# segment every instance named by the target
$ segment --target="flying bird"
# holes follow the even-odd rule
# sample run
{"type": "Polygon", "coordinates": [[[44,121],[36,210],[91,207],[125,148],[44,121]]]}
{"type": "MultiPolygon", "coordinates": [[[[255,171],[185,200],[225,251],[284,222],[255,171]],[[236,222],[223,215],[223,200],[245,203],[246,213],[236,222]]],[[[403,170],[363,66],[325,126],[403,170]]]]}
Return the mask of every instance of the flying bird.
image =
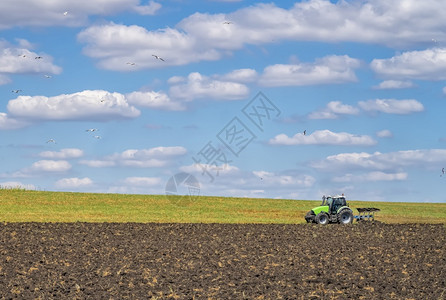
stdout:
{"type": "Polygon", "coordinates": [[[98,135],[92,137],[96,138],[94,139],[101,139],[101,136],[96,136],[98,135]]]}
{"type": "Polygon", "coordinates": [[[22,91],[23,90],[17,89],[19,90],[12,90],[13,93],[18,93],[22,91]]]}
{"type": "Polygon", "coordinates": [[[234,23],[230,21],[226,21],[222,23],[226,25],[232,24],[234,23]]]}
{"type": "Polygon", "coordinates": [[[303,133],[303,135],[306,135],[306,130],[304,130],[303,133]]]}
{"type": "Polygon", "coordinates": [[[42,59],[44,57],[38,56],[36,56],[35,59],[42,59]]]}
{"type": "Polygon", "coordinates": [[[46,143],[55,143],[57,142],[53,139],[49,139],[46,143]]]}
{"type": "Polygon", "coordinates": [[[152,53],[152,56],[159,60],[164,61],[165,61],[165,60],[157,55],[153,55],[152,53]]]}
{"type": "Polygon", "coordinates": [[[440,175],[440,177],[445,174],[445,168],[442,168],[442,175],[440,175]]]}
{"type": "Polygon", "coordinates": [[[69,15],[68,14],[68,11],[66,11],[62,14],[65,16],[69,15]]]}
{"type": "Polygon", "coordinates": [[[134,66],[135,65],[137,64],[133,62],[127,62],[126,64],[134,66]]]}
{"type": "Polygon", "coordinates": [[[45,78],[51,78],[53,76],[48,75],[44,75],[45,78]]]}
{"type": "Polygon", "coordinates": [[[89,132],[94,132],[99,130],[95,128],[90,128],[92,129],[87,129],[84,131],[89,132]]]}

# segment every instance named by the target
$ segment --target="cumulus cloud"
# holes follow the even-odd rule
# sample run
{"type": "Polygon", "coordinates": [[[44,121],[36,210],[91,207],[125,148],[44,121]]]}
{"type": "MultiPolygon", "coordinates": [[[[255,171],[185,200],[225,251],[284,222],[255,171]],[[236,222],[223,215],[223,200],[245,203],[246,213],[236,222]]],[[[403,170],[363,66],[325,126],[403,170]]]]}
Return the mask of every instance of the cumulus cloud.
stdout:
{"type": "Polygon", "coordinates": [[[18,40],[18,45],[14,45],[4,40],[0,40],[0,85],[3,85],[12,82],[11,78],[8,76],[15,74],[37,74],[41,73],[48,74],[59,74],[62,72],[62,68],[53,64],[53,60],[52,57],[43,53],[37,53],[30,50],[32,46],[27,40],[18,40]],[[36,59],[36,57],[41,57],[41,59],[36,59]]]}
{"type": "Polygon", "coordinates": [[[122,152],[106,156],[102,159],[92,160],[82,160],[78,163],[96,168],[107,167],[113,167],[117,166],[122,167],[149,168],[162,167],[169,164],[173,158],[181,156],[187,153],[187,151],[184,147],[178,146],[171,147],[158,147],[147,149],[129,149],[122,152]]]}
{"type": "Polygon", "coordinates": [[[84,155],[83,150],[75,148],[64,148],[66,149],[62,149],[59,151],[44,151],[40,153],[39,152],[39,156],[43,158],[54,159],[63,159],[78,158],[83,156],[84,155]]]}
{"type": "Polygon", "coordinates": [[[176,111],[183,110],[185,109],[184,105],[180,102],[174,101],[166,94],[161,92],[149,91],[144,92],[140,91],[136,91],[125,95],[128,100],[128,103],[137,106],[142,107],[146,107],[156,109],[176,111]]]}
{"type": "Polygon", "coordinates": [[[387,173],[379,171],[370,172],[365,174],[348,174],[341,176],[338,175],[332,179],[335,182],[360,182],[381,181],[396,181],[407,180],[408,174],[404,172],[392,173],[387,173]]]}
{"type": "Polygon", "coordinates": [[[87,56],[99,59],[98,66],[104,69],[122,71],[131,71],[152,68],[160,68],[173,65],[182,65],[203,60],[217,60],[222,56],[216,50],[198,46],[203,45],[185,32],[170,28],[152,31],[136,25],[129,26],[111,23],[108,24],[95,25],[86,29],[78,34],[78,40],[83,43],[87,44],[83,51],[87,56]],[[165,60],[163,61],[156,59],[151,55],[159,55],[165,60]],[[129,66],[126,62],[134,62],[135,66],[129,66]]]}
{"type": "Polygon", "coordinates": [[[15,0],[13,5],[5,1],[0,2],[0,30],[17,26],[52,26],[56,25],[63,26],[80,26],[86,24],[89,16],[96,15],[106,16],[126,11],[133,11],[142,15],[153,15],[162,7],[158,2],[151,1],[146,5],[141,5],[139,0],[89,0],[67,1],[63,2],[47,0],[38,1],[30,0],[15,0]],[[64,14],[68,9],[68,15],[64,14]]]}
{"type": "Polygon", "coordinates": [[[27,122],[22,120],[18,120],[10,117],[5,113],[0,113],[0,130],[10,130],[19,129],[27,126],[30,124],[27,122]]]}
{"type": "Polygon", "coordinates": [[[46,73],[57,74],[61,73],[62,69],[52,63],[52,57],[44,54],[38,54],[27,49],[10,46],[6,48],[0,42],[0,73],[7,74],[14,74],[37,73],[46,73]],[[40,56],[42,59],[35,59],[40,56]]]}
{"type": "Polygon", "coordinates": [[[0,86],[3,85],[10,83],[11,83],[11,79],[8,77],[4,75],[0,74],[0,86]]]}
{"type": "Polygon", "coordinates": [[[40,96],[20,96],[15,99],[9,101],[7,107],[10,115],[15,118],[24,118],[34,120],[50,120],[54,121],[61,120],[86,120],[103,121],[126,118],[134,118],[140,116],[140,111],[128,103],[124,95],[117,93],[111,93],[101,90],[86,90],[84,91],[71,94],[64,94],[52,97],[40,96]]]}
{"type": "MultiPolygon", "coordinates": [[[[179,27],[202,41],[207,41],[214,44],[232,41],[231,47],[240,47],[243,43],[256,44],[267,43],[273,39],[280,40],[330,41],[334,42],[345,41],[368,43],[377,43],[392,46],[412,45],[416,43],[431,43],[431,36],[436,35],[441,31],[446,22],[429,22],[429,20],[439,20],[446,9],[442,1],[433,1],[428,5],[420,5],[414,1],[398,0],[391,3],[381,0],[357,1],[340,1],[336,3],[320,0],[298,2],[288,9],[278,7],[274,4],[259,4],[243,8],[227,15],[215,14],[196,13],[180,22],[179,27]],[[231,20],[234,26],[227,28],[222,28],[221,23],[225,20],[231,20]]],[[[439,35],[444,38],[444,33],[439,35]]]]}
{"type": "Polygon", "coordinates": [[[154,15],[162,6],[162,5],[156,2],[151,0],[147,5],[137,5],[133,7],[134,11],[135,11],[139,14],[144,15],[154,15]]]}
{"type": "Polygon", "coordinates": [[[64,160],[41,160],[34,162],[31,166],[23,168],[21,170],[11,173],[4,173],[0,174],[0,177],[19,178],[38,176],[63,173],[69,171],[72,167],[70,163],[64,160]]]}
{"type": "Polygon", "coordinates": [[[316,179],[312,176],[303,174],[298,176],[294,175],[277,174],[277,173],[265,171],[253,171],[252,173],[263,181],[265,185],[274,186],[291,186],[310,187],[315,183],[316,179]]]}
{"type": "Polygon", "coordinates": [[[376,99],[374,100],[360,101],[358,104],[360,108],[366,111],[371,112],[379,112],[391,114],[408,114],[418,112],[425,110],[423,104],[413,99],[398,100],[394,99],[376,99]]]}
{"type": "Polygon", "coordinates": [[[385,129],[380,131],[379,131],[376,133],[377,137],[384,138],[389,138],[393,137],[393,133],[389,130],[385,129]]]}
{"type": "Polygon", "coordinates": [[[202,174],[208,172],[212,175],[215,176],[225,175],[232,174],[237,174],[240,170],[239,168],[233,165],[227,164],[229,163],[217,165],[218,164],[199,164],[195,163],[190,165],[180,167],[180,170],[184,172],[198,174],[198,173],[202,174]]]}
{"type": "Polygon", "coordinates": [[[231,100],[245,99],[249,94],[249,88],[243,84],[228,81],[214,80],[197,72],[193,72],[188,75],[187,79],[181,80],[177,77],[170,81],[172,85],[169,90],[169,95],[175,99],[182,99],[188,101],[195,99],[200,99],[231,100]]]}
{"type": "MultiPolygon", "coordinates": [[[[399,48],[415,45],[432,45],[432,35],[441,40],[446,40],[446,33],[442,33],[446,22],[443,17],[446,12],[446,5],[440,0],[433,0],[427,5],[421,5],[413,0],[397,0],[390,3],[384,0],[352,1],[340,1],[336,3],[326,0],[311,0],[296,3],[289,8],[282,8],[272,3],[259,3],[225,14],[195,13],[182,20],[174,27],[151,29],[133,25],[129,26],[112,23],[91,26],[81,32],[78,36],[80,42],[85,43],[84,53],[99,60],[98,65],[102,68],[119,71],[144,69],[187,64],[202,61],[217,60],[233,51],[241,49],[246,45],[258,45],[289,40],[296,41],[351,42],[378,44],[399,48]],[[156,54],[165,58],[165,62],[146,58],[156,54]],[[130,69],[125,65],[125,61],[136,62],[134,68],[130,69]],[[229,20],[233,23],[228,25],[223,23],[229,20]]],[[[64,24],[77,24],[85,22],[86,14],[108,14],[125,9],[132,9],[142,13],[152,13],[158,9],[158,4],[152,3],[141,9],[135,0],[118,0],[101,3],[83,0],[76,4],[76,13],[69,15],[64,24]]],[[[61,22],[62,16],[45,6],[46,10],[41,7],[32,9],[47,12],[39,18],[40,22],[61,22]]],[[[9,26],[15,23],[8,19],[23,12],[10,12],[3,24],[9,26]]],[[[288,66],[276,66],[276,72],[285,73],[288,66]]],[[[28,17],[31,21],[37,18],[34,14],[28,17]]]]}
{"type": "Polygon", "coordinates": [[[139,186],[143,187],[150,186],[157,186],[163,184],[163,181],[160,179],[162,178],[154,177],[128,177],[124,179],[124,184],[132,186],[139,186]]]}
{"type": "Polygon", "coordinates": [[[278,64],[269,66],[265,68],[259,80],[259,83],[264,86],[297,86],[323,84],[334,84],[357,81],[357,80],[354,70],[360,66],[359,60],[350,57],[346,55],[342,56],[332,55],[317,59],[314,63],[284,64],[278,64]]]}
{"type": "Polygon", "coordinates": [[[384,153],[379,152],[371,153],[362,152],[360,153],[343,153],[326,157],[325,159],[311,163],[311,167],[322,169],[335,171],[335,170],[358,169],[366,169],[384,171],[388,170],[392,171],[400,169],[404,167],[415,166],[419,167],[434,168],[442,164],[446,163],[446,150],[442,149],[424,149],[422,150],[409,150],[384,153]]]}
{"type": "Polygon", "coordinates": [[[369,136],[365,135],[355,135],[348,133],[344,132],[336,133],[329,130],[321,130],[313,132],[309,135],[305,135],[301,133],[298,133],[291,137],[290,137],[285,134],[280,134],[269,140],[269,144],[274,145],[353,145],[368,146],[375,145],[376,141],[369,136]]]}
{"type": "Polygon", "coordinates": [[[93,182],[90,178],[86,177],[82,178],[74,177],[70,178],[64,178],[57,181],[56,180],[55,186],[58,188],[76,188],[92,186],[93,182]]]}
{"type": "Polygon", "coordinates": [[[375,86],[374,85],[374,89],[401,89],[414,87],[414,86],[413,82],[409,81],[395,80],[385,80],[387,81],[382,81],[379,85],[375,86]]]}
{"type": "Polygon", "coordinates": [[[53,160],[39,160],[41,161],[34,162],[31,166],[30,168],[26,169],[26,171],[35,173],[42,172],[51,172],[49,173],[58,172],[65,172],[71,169],[71,165],[69,162],[62,160],[57,161],[53,160]]]}
{"type": "Polygon", "coordinates": [[[246,68],[244,69],[238,69],[232,71],[232,72],[216,77],[222,80],[236,82],[247,83],[256,81],[258,77],[258,75],[257,71],[253,69],[246,68]]]}
{"type": "Polygon", "coordinates": [[[343,104],[339,101],[332,101],[328,103],[324,109],[310,113],[308,116],[309,119],[335,119],[339,117],[341,115],[355,115],[359,113],[359,109],[349,105],[343,104]]]}
{"type": "Polygon", "coordinates": [[[428,50],[406,52],[388,59],[375,59],[370,63],[371,69],[381,76],[392,78],[405,78],[427,80],[442,80],[446,79],[446,48],[433,48],[428,50]]]}
{"type": "Polygon", "coordinates": [[[20,182],[16,181],[8,181],[6,182],[0,182],[0,188],[11,189],[16,188],[21,189],[32,190],[36,190],[36,187],[32,184],[24,184],[20,182]]]}

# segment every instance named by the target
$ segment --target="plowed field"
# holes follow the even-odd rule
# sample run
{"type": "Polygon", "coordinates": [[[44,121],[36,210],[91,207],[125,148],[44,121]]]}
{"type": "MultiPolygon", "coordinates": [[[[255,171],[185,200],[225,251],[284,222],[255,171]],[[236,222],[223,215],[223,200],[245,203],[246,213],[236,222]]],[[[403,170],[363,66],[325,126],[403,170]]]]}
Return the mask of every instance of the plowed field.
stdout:
{"type": "Polygon", "coordinates": [[[378,223],[368,224],[354,224],[350,226],[330,225],[323,227],[316,225],[199,224],[84,223],[1,223],[0,228],[0,287],[1,299],[187,299],[424,299],[446,299],[446,227],[442,225],[390,225],[378,223]]]}

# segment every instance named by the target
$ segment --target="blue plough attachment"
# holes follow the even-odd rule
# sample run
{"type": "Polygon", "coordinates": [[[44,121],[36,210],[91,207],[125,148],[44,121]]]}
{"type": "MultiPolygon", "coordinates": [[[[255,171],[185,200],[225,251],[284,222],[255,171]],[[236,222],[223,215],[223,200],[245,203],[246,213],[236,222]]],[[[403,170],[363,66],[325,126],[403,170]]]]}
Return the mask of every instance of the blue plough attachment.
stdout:
{"type": "Polygon", "coordinates": [[[357,208],[359,215],[355,215],[354,217],[357,221],[361,221],[365,220],[369,221],[370,220],[374,221],[374,216],[375,212],[377,212],[381,210],[377,208],[357,208]]]}

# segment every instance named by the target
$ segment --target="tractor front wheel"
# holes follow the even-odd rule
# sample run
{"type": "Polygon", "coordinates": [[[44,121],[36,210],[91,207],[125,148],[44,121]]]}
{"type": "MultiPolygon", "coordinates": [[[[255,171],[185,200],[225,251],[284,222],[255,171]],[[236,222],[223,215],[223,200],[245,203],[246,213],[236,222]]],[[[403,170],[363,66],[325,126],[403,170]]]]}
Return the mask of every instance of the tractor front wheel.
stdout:
{"type": "Polygon", "coordinates": [[[348,209],[343,209],[338,215],[338,222],[341,224],[351,224],[353,221],[353,215],[352,211],[348,209]]]}
{"type": "Polygon", "coordinates": [[[329,223],[329,216],[325,213],[322,212],[318,214],[315,219],[316,223],[321,225],[325,225],[329,223]]]}

